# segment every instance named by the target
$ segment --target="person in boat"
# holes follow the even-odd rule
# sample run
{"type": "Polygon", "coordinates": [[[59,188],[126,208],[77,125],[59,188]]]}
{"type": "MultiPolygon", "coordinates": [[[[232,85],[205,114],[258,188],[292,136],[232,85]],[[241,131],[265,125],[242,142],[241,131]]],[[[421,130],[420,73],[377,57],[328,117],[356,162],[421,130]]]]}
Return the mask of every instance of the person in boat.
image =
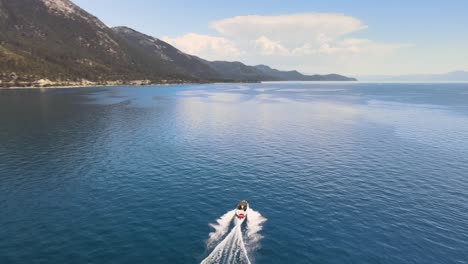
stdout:
{"type": "Polygon", "coordinates": [[[237,209],[240,210],[246,211],[247,207],[246,203],[244,202],[240,202],[237,209]]]}

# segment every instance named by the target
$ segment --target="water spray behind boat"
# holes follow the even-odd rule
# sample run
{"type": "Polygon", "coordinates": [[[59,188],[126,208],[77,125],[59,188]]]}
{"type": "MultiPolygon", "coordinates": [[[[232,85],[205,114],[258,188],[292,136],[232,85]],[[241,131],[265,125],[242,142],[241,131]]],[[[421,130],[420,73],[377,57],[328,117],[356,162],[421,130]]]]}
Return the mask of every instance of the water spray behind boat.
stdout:
{"type": "Polygon", "coordinates": [[[213,251],[200,263],[204,264],[213,263],[251,263],[250,257],[259,246],[259,242],[264,237],[258,233],[262,230],[262,225],[267,219],[263,217],[260,213],[250,208],[247,201],[243,200],[237,204],[236,209],[229,211],[217,219],[216,223],[209,225],[215,230],[209,234],[207,242],[207,248],[213,251]],[[246,222],[245,228],[243,228],[243,222],[246,222]]]}

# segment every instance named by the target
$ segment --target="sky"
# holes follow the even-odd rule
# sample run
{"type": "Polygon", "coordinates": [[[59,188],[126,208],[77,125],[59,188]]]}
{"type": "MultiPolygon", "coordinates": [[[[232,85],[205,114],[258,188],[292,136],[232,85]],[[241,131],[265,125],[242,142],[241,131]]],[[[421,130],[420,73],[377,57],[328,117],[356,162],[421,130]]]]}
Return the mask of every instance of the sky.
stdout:
{"type": "Polygon", "coordinates": [[[238,0],[233,1],[213,0],[184,1],[180,0],[163,1],[157,0],[71,0],[76,4],[99,18],[109,26],[127,26],[170,43],[185,52],[211,60],[241,61],[249,65],[265,64],[283,70],[298,70],[307,74],[339,73],[354,76],[379,75],[399,75],[427,73],[442,73],[468,69],[468,0],[405,0],[378,1],[374,0],[238,0]]]}

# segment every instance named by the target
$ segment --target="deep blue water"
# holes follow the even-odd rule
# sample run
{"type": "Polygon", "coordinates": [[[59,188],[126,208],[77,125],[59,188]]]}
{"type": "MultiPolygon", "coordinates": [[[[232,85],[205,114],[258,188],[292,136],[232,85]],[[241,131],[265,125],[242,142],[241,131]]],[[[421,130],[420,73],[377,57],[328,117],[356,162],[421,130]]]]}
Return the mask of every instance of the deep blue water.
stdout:
{"type": "Polygon", "coordinates": [[[0,263],[199,263],[208,253],[205,243],[211,230],[208,225],[234,206],[239,199],[248,199],[252,207],[269,220],[263,225],[261,247],[250,256],[257,263],[468,263],[468,84],[378,84],[268,83],[263,84],[182,85],[178,86],[0,90],[0,263]]]}

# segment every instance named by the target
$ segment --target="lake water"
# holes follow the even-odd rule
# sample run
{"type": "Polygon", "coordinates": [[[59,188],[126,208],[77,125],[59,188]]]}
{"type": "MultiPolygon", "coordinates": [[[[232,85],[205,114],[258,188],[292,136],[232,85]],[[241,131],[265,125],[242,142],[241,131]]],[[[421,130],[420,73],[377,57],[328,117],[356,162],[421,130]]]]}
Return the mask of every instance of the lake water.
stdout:
{"type": "Polygon", "coordinates": [[[252,263],[468,263],[468,84],[281,83],[235,84],[87,88],[71,89],[30,89],[0,90],[0,263],[200,263],[212,250],[207,244],[212,222],[235,207],[238,200],[247,199],[253,209],[267,219],[257,233],[263,237],[248,253],[252,263]]]}

